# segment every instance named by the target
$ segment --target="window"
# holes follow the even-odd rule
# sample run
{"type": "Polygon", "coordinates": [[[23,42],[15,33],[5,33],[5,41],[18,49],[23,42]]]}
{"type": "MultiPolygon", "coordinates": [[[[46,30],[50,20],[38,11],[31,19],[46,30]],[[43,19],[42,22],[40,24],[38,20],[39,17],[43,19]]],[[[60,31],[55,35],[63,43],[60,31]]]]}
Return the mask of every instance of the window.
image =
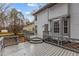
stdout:
{"type": "Polygon", "coordinates": [[[68,19],[64,20],[64,33],[68,33],[68,20],[66,20],[68,19]]]}
{"type": "Polygon", "coordinates": [[[59,33],[59,21],[54,21],[54,33],[59,33]]]}
{"type": "Polygon", "coordinates": [[[37,25],[35,25],[35,32],[37,35],[37,25]]]}
{"type": "Polygon", "coordinates": [[[45,24],[44,27],[44,31],[48,31],[48,24],[45,24]]]}
{"type": "Polygon", "coordinates": [[[37,21],[37,14],[35,17],[35,21],[37,21]]]}

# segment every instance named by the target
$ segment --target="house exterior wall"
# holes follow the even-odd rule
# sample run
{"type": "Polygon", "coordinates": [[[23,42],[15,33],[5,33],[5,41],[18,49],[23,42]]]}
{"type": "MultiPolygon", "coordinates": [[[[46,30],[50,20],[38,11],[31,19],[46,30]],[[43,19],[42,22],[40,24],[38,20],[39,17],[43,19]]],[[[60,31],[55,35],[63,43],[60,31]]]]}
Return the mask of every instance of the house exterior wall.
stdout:
{"type": "Polygon", "coordinates": [[[70,27],[70,34],[71,38],[75,38],[79,39],[79,2],[78,4],[76,3],[77,4],[74,3],[72,4],[70,4],[70,17],[71,15],[70,24],[71,24],[70,27]]]}
{"type": "Polygon", "coordinates": [[[22,29],[28,31],[32,33],[34,33],[35,29],[35,24],[31,24],[27,25],[22,29]]]}
{"type": "Polygon", "coordinates": [[[66,3],[62,4],[58,4],[50,8],[49,9],[49,19],[55,18],[61,16],[69,14],[68,13],[68,4],[64,4],[66,3]]]}
{"type": "MultiPolygon", "coordinates": [[[[49,28],[49,32],[51,27],[53,32],[53,27],[52,26],[54,25],[51,26],[49,21],[47,21],[51,19],[54,20],[51,18],[55,18],[61,16],[69,14],[68,13],[68,4],[58,4],[54,6],[45,10],[44,10],[41,12],[37,14],[37,21],[35,21],[35,25],[37,25],[37,35],[43,36],[43,32],[44,28],[43,26],[46,24],[48,24],[49,28]]],[[[52,31],[51,33],[53,33],[52,31]]]]}
{"type": "MultiPolygon", "coordinates": [[[[44,31],[43,25],[45,24],[49,24],[49,31],[51,30],[50,28],[52,28],[52,31],[51,33],[53,33],[53,23],[52,25],[53,21],[53,18],[60,17],[58,16],[68,15],[70,12],[70,36],[71,38],[75,38],[79,39],[79,26],[78,28],[79,24],[79,4],[76,3],[75,5],[75,3],[71,4],[66,4],[68,3],[64,4],[58,4],[48,9],[44,10],[38,14],[37,15],[37,21],[35,21],[35,23],[37,26],[37,34],[42,36],[43,34],[43,29],[44,31]],[[51,26],[48,20],[52,19],[50,20],[52,20],[51,22],[51,26]]],[[[54,35],[55,35],[55,34],[54,33],[54,35]]]]}
{"type": "Polygon", "coordinates": [[[48,10],[47,9],[41,12],[42,13],[37,14],[37,21],[35,21],[35,25],[37,25],[37,35],[41,36],[42,38],[43,34],[44,26],[46,24],[48,24],[48,11],[47,13],[48,10]]]}
{"type": "Polygon", "coordinates": [[[50,8],[49,9],[49,21],[51,18],[51,23],[53,23],[49,26],[51,26],[51,30],[52,30],[50,34],[53,36],[62,36],[62,32],[61,34],[62,30],[62,25],[61,27],[62,23],[61,25],[62,21],[62,18],[63,16],[67,16],[68,14],[68,4],[66,3],[62,4],[58,4],[50,8]],[[54,33],[54,29],[53,31],[54,27],[54,22],[55,20],[59,20],[60,25],[59,26],[59,33],[54,33]],[[59,19],[54,19],[54,18],[58,18],[59,19]],[[60,16],[61,18],[59,18],[60,16]]]}

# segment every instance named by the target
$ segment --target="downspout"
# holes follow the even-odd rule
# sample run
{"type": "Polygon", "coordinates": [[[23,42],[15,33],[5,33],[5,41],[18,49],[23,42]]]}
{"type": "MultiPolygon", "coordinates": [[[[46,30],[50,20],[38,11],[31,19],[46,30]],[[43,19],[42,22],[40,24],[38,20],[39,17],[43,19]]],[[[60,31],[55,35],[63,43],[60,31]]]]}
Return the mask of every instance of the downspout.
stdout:
{"type": "Polygon", "coordinates": [[[70,13],[70,3],[68,3],[68,10],[69,22],[69,39],[71,37],[70,33],[71,35],[71,30],[70,32],[71,28],[71,21],[70,16],[71,18],[70,13]]]}
{"type": "Polygon", "coordinates": [[[52,19],[49,18],[49,7],[48,10],[48,20],[49,24],[48,27],[49,35],[52,36],[53,36],[52,32],[53,34],[52,30],[52,26],[51,28],[52,23],[52,19]]]}
{"type": "Polygon", "coordinates": [[[48,31],[49,33],[48,34],[50,35],[50,27],[51,23],[50,25],[49,14],[49,7],[48,9],[48,31]]]}

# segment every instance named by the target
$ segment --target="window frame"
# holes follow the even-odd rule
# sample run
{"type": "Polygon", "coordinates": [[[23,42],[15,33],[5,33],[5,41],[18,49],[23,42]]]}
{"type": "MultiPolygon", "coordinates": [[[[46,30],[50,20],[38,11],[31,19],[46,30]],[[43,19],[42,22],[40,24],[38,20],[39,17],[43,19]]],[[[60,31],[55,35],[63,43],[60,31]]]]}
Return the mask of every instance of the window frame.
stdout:
{"type": "Polygon", "coordinates": [[[37,15],[35,15],[35,21],[37,21],[37,15]]]}
{"type": "Polygon", "coordinates": [[[35,25],[35,32],[37,35],[37,25],[35,25]]]}
{"type": "Polygon", "coordinates": [[[65,36],[69,36],[69,35],[70,31],[69,33],[70,29],[70,19],[66,17],[65,17],[61,20],[63,20],[63,35],[65,36]],[[64,23],[64,21],[67,21],[67,23],[64,23]],[[64,31],[67,30],[66,32],[64,31]]]}
{"type": "Polygon", "coordinates": [[[53,28],[54,32],[53,30],[54,33],[59,33],[60,31],[59,32],[60,28],[60,25],[59,27],[60,23],[59,24],[60,20],[56,20],[55,22],[54,20],[54,30],[53,28]]]}
{"type": "Polygon", "coordinates": [[[49,25],[48,24],[44,24],[44,31],[48,31],[48,27],[49,25]]]}

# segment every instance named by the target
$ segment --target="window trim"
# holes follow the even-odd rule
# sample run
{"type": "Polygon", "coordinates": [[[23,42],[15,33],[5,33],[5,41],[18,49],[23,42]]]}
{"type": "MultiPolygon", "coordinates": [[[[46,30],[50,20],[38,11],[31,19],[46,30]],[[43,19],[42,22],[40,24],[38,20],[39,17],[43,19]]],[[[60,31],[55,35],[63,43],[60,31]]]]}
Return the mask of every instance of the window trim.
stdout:
{"type": "Polygon", "coordinates": [[[35,21],[37,21],[37,15],[35,15],[35,21]]]}
{"type": "Polygon", "coordinates": [[[70,19],[66,17],[64,17],[63,19],[62,17],[63,23],[63,36],[69,36],[70,34],[70,19]],[[64,23],[65,19],[67,22],[67,26],[64,27],[64,23]],[[64,32],[64,28],[67,28],[67,33],[64,32]]]}
{"type": "Polygon", "coordinates": [[[49,25],[48,24],[44,24],[44,31],[48,31],[48,27],[49,25]]]}
{"type": "Polygon", "coordinates": [[[58,19],[56,20],[54,20],[54,24],[53,27],[54,25],[53,32],[56,33],[60,33],[60,22],[59,24],[60,20],[58,19]],[[55,24],[55,22],[58,22],[58,24],[55,24]]]}

